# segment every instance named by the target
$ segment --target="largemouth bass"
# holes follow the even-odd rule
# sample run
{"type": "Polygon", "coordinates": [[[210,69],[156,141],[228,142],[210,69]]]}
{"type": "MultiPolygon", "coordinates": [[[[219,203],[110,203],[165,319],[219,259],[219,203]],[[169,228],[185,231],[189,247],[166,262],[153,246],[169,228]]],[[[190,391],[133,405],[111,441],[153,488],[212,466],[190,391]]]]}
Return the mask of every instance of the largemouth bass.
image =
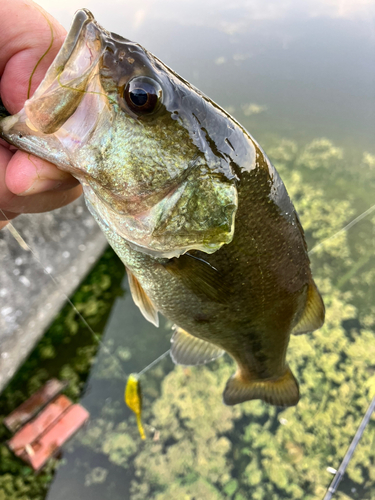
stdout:
{"type": "Polygon", "coordinates": [[[103,29],[88,10],[77,11],[63,46],[34,95],[19,113],[0,121],[0,136],[19,148],[49,161],[76,177],[82,184],[87,205],[109,242],[126,266],[132,295],[144,316],[157,326],[159,311],[176,324],[170,351],[176,364],[193,365],[205,363],[227,353],[237,362],[237,371],[228,381],[223,394],[225,404],[231,405],[258,398],[275,405],[295,405],[299,399],[299,386],[285,360],[290,335],[310,332],[322,326],[324,319],[324,306],[312,276],[302,227],[282,181],[260,146],[235,119],[141,46],[103,29]]]}

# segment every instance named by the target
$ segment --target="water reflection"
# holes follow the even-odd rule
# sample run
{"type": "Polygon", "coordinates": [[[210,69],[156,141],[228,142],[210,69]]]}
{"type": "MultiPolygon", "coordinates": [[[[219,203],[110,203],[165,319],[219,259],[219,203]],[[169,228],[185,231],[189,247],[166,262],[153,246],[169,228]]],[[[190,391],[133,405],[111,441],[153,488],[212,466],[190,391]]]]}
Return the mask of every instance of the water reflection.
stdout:
{"type": "MultiPolygon", "coordinates": [[[[375,213],[317,249],[312,256],[313,271],[327,306],[326,326],[314,334],[291,338],[289,358],[292,368],[300,382],[302,398],[297,407],[280,410],[256,401],[229,409],[220,402],[223,387],[234,366],[225,358],[203,368],[175,368],[167,358],[142,379],[144,394],[144,420],[149,439],[144,443],[140,440],[134,417],[123,403],[126,374],[142,368],[169,347],[170,325],[163,323],[158,331],[143,319],[128,295],[118,300],[105,330],[106,350],[101,350],[92,370],[82,403],[91,413],[90,425],[65,448],[63,462],[46,497],[50,500],[73,498],[92,500],[193,499],[218,500],[322,498],[332,476],[326,467],[337,468],[374,391],[375,327],[375,213]]],[[[188,1],[176,3],[144,1],[103,3],[92,0],[85,3],[103,26],[140,42],[230,111],[259,140],[279,170],[300,215],[310,249],[339,230],[374,203],[375,170],[373,86],[375,81],[373,28],[370,23],[375,2],[361,1],[258,2],[188,1]]],[[[370,499],[375,497],[375,453],[373,427],[368,428],[355,454],[336,498],[370,499]]],[[[81,6],[76,0],[39,2],[68,27],[73,12],[81,6]]]]}
{"type": "MultiPolygon", "coordinates": [[[[375,0],[358,0],[282,1],[241,0],[235,2],[204,0],[184,0],[180,2],[142,0],[135,2],[110,1],[110,6],[100,0],[87,0],[84,6],[92,10],[97,20],[108,29],[140,43],[225,108],[230,108],[238,120],[262,143],[267,134],[277,132],[294,140],[326,136],[353,149],[374,151],[373,140],[375,125],[373,101],[373,88],[375,80],[375,68],[373,62],[375,39],[372,20],[375,12],[375,0]],[[250,103],[267,107],[267,112],[257,115],[245,116],[242,106],[250,103]]],[[[40,4],[54,14],[67,29],[70,24],[74,11],[83,6],[76,0],[41,0],[40,4]]]]}

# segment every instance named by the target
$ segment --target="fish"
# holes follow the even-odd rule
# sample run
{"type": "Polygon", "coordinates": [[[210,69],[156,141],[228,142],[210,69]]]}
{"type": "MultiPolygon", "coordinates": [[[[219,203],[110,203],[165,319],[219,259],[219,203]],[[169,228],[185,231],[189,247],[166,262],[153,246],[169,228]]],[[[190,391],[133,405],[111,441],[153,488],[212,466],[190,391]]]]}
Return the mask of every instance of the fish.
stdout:
{"type": "Polygon", "coordinates": [[[177,365],[204,365],[226,353],[236,362],[236,370],[226,383],[222,399],[227,406],[257,399],[276,406],[295,406],[300,398],[299,385],[286,360],[290,336],[311,332],[323,326],[325,312],[324,303],[312,276],[303,228],[282,180],[258,143],[231,115],[140,45],[102,28],[88,10],[82,9],[76,13],[65,41],[41,84],[20,112],[0,121],[0,136],[22,150],[47,160],[80,180],[88,208],[113,248],[125,265],[134,302],[148,321],[159,326],[159,312],[175,324],[171,342],[171,358],[177,365]]]}
{"type": "Polygon", "coordinates": [[[135,414],[139,433],[142,440],[146,440],[146,437],[142,423],[141,419],[142,409],[142,395],[140,383],[139,379],[138,374],[133,373],[128,376],[128,378],[125,390],[124,399],[126,404],[135,414]]]}

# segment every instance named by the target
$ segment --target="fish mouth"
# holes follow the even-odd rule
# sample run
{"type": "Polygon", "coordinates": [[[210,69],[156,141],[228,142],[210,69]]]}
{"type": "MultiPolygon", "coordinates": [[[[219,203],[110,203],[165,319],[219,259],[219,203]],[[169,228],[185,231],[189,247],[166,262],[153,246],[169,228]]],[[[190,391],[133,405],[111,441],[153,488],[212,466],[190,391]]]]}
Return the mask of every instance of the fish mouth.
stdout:
{"type": "Polygon", "coordinates": [[[73,20],[70,30],[56,58],[47,72],[45,77],[32,98],[25,103],[25,112],[34,129],[47,134],[55,133],[72,115],[76,110],[87,92],[103,51],[103,36],[106,32],[96,22],[90,11],[83,9],[77,12],[73,20]]]}
{"type": "Polygon", "coordinates": [[[23,109],[17,114],[0,120],[0,136],[20,149],[48,160],[64,170],[70,171],[74,176],[77,171],[72,165],[67,149],[78,146],[95,126],[99,115],[107,103],[107,98],[101,86],[99,64],[110,34],[98,24],[90,11],[86,9],[81,9],[75,13],[71,27],[59,52],[33,96],[25,102],[23,109]],[[84,110],[80,110],[82,101],[85,101],[84,110]],[[86,112],[88,106],[91,112],[86,112]]]}
{"type": "MultiPolygon", "coordinates": [[[[91,12],[87,9],[81,9],[76,12],[74,17],[69,31],[57,56],[54,62],[57,67],[65,67],[66,64],[71,57],[74,51],[78,44],[80,39],[84,37],[82,34],[84,29],[89,23],[93,23],[97,26],[95,19],[91,12]]],[[[99,28],[102,30],[104,28],[99,28]]]]}

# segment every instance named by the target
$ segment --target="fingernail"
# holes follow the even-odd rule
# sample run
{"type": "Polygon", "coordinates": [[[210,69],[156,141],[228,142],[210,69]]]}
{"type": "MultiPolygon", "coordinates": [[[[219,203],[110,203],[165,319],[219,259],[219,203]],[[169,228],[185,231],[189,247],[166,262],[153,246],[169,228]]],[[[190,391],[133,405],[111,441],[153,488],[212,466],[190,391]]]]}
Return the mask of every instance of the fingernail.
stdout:
{"type": "Polygon", "coordinates": [[[61,181],[54,180],[50,179],[38,179],[33,182],[33,183],[29,188],[21,193],[17,194],[20,196],[26,196],[43,192],[51,190],[56,189],[61,185],[61,181]]]}

